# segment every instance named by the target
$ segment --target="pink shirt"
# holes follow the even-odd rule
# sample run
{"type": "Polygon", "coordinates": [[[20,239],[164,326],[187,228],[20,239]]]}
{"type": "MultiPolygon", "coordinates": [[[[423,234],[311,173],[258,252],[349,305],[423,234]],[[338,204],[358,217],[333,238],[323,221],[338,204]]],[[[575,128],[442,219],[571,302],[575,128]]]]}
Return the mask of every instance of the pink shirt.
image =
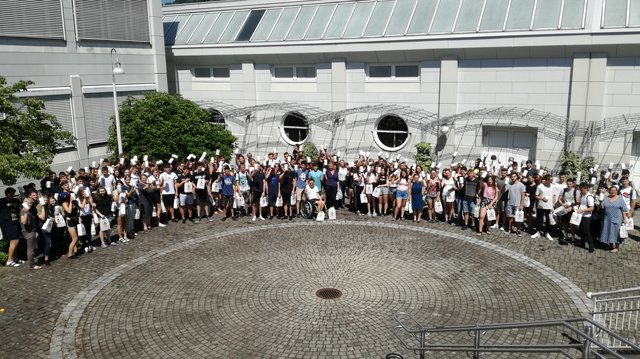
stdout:
{"type": "Polygon", "coordinates": [[[495,196],[495,192],[496,192],[494,188],[488,185],[486,185],[484,186],[483,197],[489,199],[493,199],[495,196]]]}

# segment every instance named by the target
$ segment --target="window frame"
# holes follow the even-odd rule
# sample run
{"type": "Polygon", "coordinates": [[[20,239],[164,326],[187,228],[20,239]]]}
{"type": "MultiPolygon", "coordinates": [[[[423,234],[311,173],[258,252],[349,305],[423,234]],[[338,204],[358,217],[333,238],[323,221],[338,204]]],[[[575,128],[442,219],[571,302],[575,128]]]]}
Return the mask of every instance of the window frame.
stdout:
{"type": "Polygon", "coordinates": [[[309,119],[305,115],[298,111],[288,111],[281,117],[280,124],[279,128],[281,136],[284,142],[290,145],[302,144],[306,142],[310,138],[311,134],[311,124],[309,123],[309,119]],[[285,126],[285,122],[289,115],[299,114],[306,124],[306,134],[305,138],[300,141],[295,141],[290,138],[289,137],[286,132],[286,128],[300,130],[304,128],[296,126],[285,126]]]}
{"type": "Polygon", "coordinates": [[[365,75],[366,81],[370,81],[375,82],[380,81],[384,82],[389,81],[412,82],[419,82],[421,78],[421,69],[420,64],[412,63],[400,63],[396,64],[380,63],[372,63],[366,65],[365,71],[365,75]],[[370,68],[377,66],[391,66],[391,77],[370,77],[370,68]],[[415,77],[397,77],[397,66],[416,66],[419,74],[415,77]]]}
{"type": "Polygon", "coordinates": [[[317,65],[271,65],[271,73],[272,81],[277,82],[288,82],[292,81],[301,82],[316,82],[318,74],[317,73],[317,65]],[[276,72],[276,68],[292,68],[293,77],[276,77],[275,70],[276,72]],[[315,77],[298,77],[298,68],[313,68],[315,72],[315,77]]]}
{"type": "Polygon", "coordinates": [[[191,72],[192,81],[216,81],[225,82],[230,81],[231,75],[231,66],[192,66],[190,70],[191,72]],[[214,76],[214,69],[225,69],[229,72],[229,76],[225,77],[218,77],[214,76]],[[195,74],[196,69],[203,69],[205,68],[209,70],[209,77],[196,77],[195,74]]]}
{"type": "MultiPolygon", "coordinates": [[[[380,148],[385,151],[392,152],[396,152],[401,150],[409,144],[411,137],[411,132],[408,124],[405,118],[399,115],[392,113],[386,113],[378,117],[374,125],[374,128],[372,132],[374,141],[376,145],[380,148]],[[407,137],[401,144],[395,147],[391,147],[384,144],[378,135],[379,131],[378,129],[380,122],[384,119],[389,117],[394,117],[398,118],[403,121],[407,128],[406,132],[407,137]]],[[[383,130],[383,132],[388,133],[405,133],[404,131],[399,131],[383,130]]]]}

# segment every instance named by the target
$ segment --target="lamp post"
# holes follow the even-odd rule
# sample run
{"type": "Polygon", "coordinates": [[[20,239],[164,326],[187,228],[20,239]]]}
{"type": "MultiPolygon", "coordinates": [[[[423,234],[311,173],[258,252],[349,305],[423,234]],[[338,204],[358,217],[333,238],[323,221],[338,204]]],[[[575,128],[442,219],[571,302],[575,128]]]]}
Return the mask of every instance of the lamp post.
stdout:
{"type": "Polygon", "coordinates": [[[123,149],[121,133],[120,125],[119,112],[117,100],[116,83],[116,75],[121,75],[125,73],[118,59],[118,55],[116,49],[112,47],[111,52],[112,74],[112,83],[114,106],[116,125],[117,140],[118,150],[118,156],[123,153],[123,149]],[[114,53],[115,55],[115,62],[114,59],[114,53]]]}

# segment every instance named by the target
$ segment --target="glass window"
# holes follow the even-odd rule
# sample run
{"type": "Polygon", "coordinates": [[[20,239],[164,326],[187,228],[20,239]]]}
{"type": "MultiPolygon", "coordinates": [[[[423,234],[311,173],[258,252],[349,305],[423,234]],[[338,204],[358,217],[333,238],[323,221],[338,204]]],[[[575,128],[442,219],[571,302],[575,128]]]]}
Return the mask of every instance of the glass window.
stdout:
{"type": "Polygon", "coordinates": [[[447,0],[445,1],[440,1],[439,5],[437,9],[431,30],[431,33],[451,33],[453,29],[454,22],[460,5],[460,0],[447,0]]]}
{"type": "Polygon", "coordinates": [[[233,15],[233,12],[224,12],[219,15],[217,19],[209,31],[204,40],[204,43],[217,43],[220,36],[231,19],[233,15]]]}
{"type": "Polygon", "coordinates": [[[299,7],[293,7],[291,8],[286,8],[284,9],[280,18],[276,24],[269,38],[269,41],[283,41],[300,9],[299,7]]]}
{"type": "Polygon", "coordinates": [[[534,4],[535,0],[512,0],[508,16],[506,30],[529,30],[533,13],[534,4]]]}
{"type": "Polygon", "coordinates": [[[300,40],[303,38],[307,28],[318,6],[306,6],[302,7],[296,19],[292,25],[286,38],[288,40],[300,40]]]}
{"type": "Polygon", "coordinates": [[[375,134],[377,141],[376,141],[380,147],[386,150],[395,150],[399,149],[406,144],[409,135],[407,123],[400,117],[393,115],[384,115],[378,122],[375,134]]]}
{"type": "Polygon", "coordinates": [[[355,5],[354,3],[340,3],[336,9],[323,37],[327,39],[333,38],[337,38],[341,37],[344,28],[355,5]]]}
{"type": "Polygon", "coordinates": [[[237,36],[243,24],[247,18],[250,11],[246,10],[247,11],[236,11],[224,32],[220,38],[218,42],[232,42],[237,36]]]}
{"type": "Polygon", "coordinates": [[[312,66],[305,66],[303,67],[296,67],[296,77],[299,78],[316,78],[316,68],[312,66]]]}
{"type": "Polygon", "coordinates": [[[291,144],[296,143],[300,143],[304,142],[307,138],[309,131],[309,125],[307,120],[305,116],[298,112],[290,112],[285,115],[283,122],[283,133],[286,141],[291,144]]]}
{"type": "Polygon", "coordinates": [[[250,40],[260,21],[266,10],[252,10],[242,28],[237,36],[236,41],[248,41],[250,40]]]}
{"type": "Polygon", "coordinates": [[[399,65],[395,66],[395,77],[402,78],[415,78],[419,77],[419,66],[417,65],[399,65]]]}
{"type": "Polygon", "coordinates": [[[372,11],[375,3],[373,2],[358,2],[349,23],[346,28],[343,36],[344,38],[355,37],[361,37],[367,22],[372,11]]]}
{"type": "Polygon", "coordinates": [[[388,65],[371,65],[373,66],[369,66],[369,72],[368,74],[370,78],[391,78],[392,76],[392,66],[388,65]]]}
{"type": "Polygon", "coordinates": [[[605,6],[604,27],[622,27],[626,25],[627,0],[605,0],[605,6]]]}
{"type": "Polygon", "coordinates": [[[274,78],[288,78],[292,79],[294,76],[294,68],[290,66],[286,67],[278,66],[279,67],[274,67],[273,74],[274,78]]]}
{"type": "Polygon", "coordinates": [[[585,0],[564,0],[564,7],[562,17],[561,28],[582,28],[582,23],[583,19],[584,11],[585,0]]]}
{"type": "Polygon", "coordinates": [[[385,36],[396,35],[403,35],[407,28],[410,17],[416,3],[416,0],[397,0],[395,8],[391,17],[388,25],[386,31],[385,36]]]}
{"type": "Polygon", "coordinates": [[[282,9],[270,9],[266,11],[257,27],[254,32],[251,41],[265,41],[269,35],[282,11],[282,9]]]}
{"type": "Polygon", "coordinates": [[[210,78],[211,76],[211,71],[209,67],[197,67],[193,69],[193,74],[195,78],[210,78]]]}
{"type": "Polygon", "coordinates": [[[215,67],[212,69],[213,77],[216,78],[229,78],[230,76],[230,69],[227,67],[215,67]]]}
{"type": "Polygon", "coordinates": [[[189,15],[180,15],[170,22],[165,21],[163,24],[166,28],[165,33],[165,43],[168,45],[172,45],[175,43],[176,37],[181,31],[184,27],[189,18],[189,15]]]}
{"type": "Polygon", "coordinates": [[[630,2],[629,15],[630,13],[629,25],[632,26],[640,26],[640,1],[638,0],[631,0],[630,2]]]}
{"type": "Polygon", "coordinates": [[[412,34],[427,33],[434,13],[437,2],[437,0],[418,0],[417,5],[407,32],[408,34],[412,34]]]}
{"type": "Polygon", "coordinates": [[[175,44],[186,44],[188,39],[189,39],[200,22],[204,16],[204,14],[193,14],[189,19],[187,23],[179,34],[178,33],[175,40],[175,44]]]}
{"type": "Polygon", "coordinates": [[[329,20],[336,6],[334,3],[330,5],[321,5],[318,9],[309,27],[305,36],[305,39],[320,39],[327,26],[329,20]]]}
{"type": "Polygon", "coordinates": [[[364,36],[381,36],[383,33],[394,5],[394,1],[380,1],[377,2],[365,31],[364,36]]]}
{"type": "Polygon", "coordinates": [[[205,36],[211,27],[215,22],[219,15],[219,13],[209,13],[205,15],[205,17],[200,23],[200,24],[194,32],[192,37],[188,41],[189,44],[198,44],[203,42],[205,36]]]}
{"type": "Polygon", "coordinates": [[[538,0],[536,7],[536,9],[533,27],[535,29],[557,29],[562,5],[562,0],[538,0]]]}
{"type": "Polygon", "coordinates": [[[475,32],[477,29],[484,2],[484,0],[463,0],[459,16],[456,23],[455,32],[475,32]]]}
{"type": "Polygon", "coordinates": [[[502,31],[503,29],[505,19],[507,12],[509,0],[487,0],[484,11],[480,26],[480,31],[502,31]]]}

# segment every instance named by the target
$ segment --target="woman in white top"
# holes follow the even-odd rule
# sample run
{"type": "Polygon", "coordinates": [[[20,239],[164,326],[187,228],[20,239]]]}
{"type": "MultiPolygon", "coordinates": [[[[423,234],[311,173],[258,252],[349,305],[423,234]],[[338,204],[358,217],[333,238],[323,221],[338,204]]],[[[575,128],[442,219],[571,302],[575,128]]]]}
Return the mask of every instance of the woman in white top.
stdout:
{"type": "Polygon", "coordinates": [[[454,224],[453,222],[454,208],[456,197],[457,182],[451,175],[451,171],[448,167],[443,170],[443,177],[441,181],[442,195],[444,202],[443,210],[445,219],[445,223],[450,224],[454,224]]]}
{"type": "Polygon", "coordinates": [[[366,181],[365,192],[367,196],[368,203],[367,204],[367,216],[376,216],[376,209],[375,211],[377,199],[373,195],[373,190],[376,188],[378,180],[378,175],[375,168],[369,165],[369,170],[366,177],[366,181]]]}
{"type": "Polygon", "coordinates": [[[344,208],[344,201],[346,189],[346,185],[347,175],[349,173],[349,169],[348,169],[344,160],[340,160],[339,162],[338,175],[338,179],[340,188],[339,189],[342,193],[343,197],[342,198],[339,202],[338,204],[339,208],[344,208]]]}
{"type": "Polygon", "coordinates": [[[400,219],[404,221],[405,205],[409,197],[409,183],[408,174],[406,170],[402,170],[398,179],[395,181],[397,185],[396,200],[396,204],[394,212],[393,220],[395,221],[400,213],[400,219]]]}

